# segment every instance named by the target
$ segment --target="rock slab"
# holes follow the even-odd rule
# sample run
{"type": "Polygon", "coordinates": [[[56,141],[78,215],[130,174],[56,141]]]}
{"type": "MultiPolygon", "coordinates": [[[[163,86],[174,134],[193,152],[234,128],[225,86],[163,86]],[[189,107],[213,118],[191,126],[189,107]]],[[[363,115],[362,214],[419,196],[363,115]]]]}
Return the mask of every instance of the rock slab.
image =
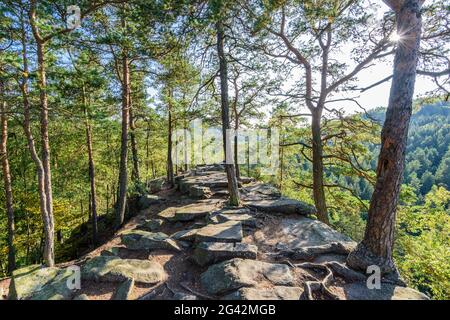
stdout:
{"type": "Polygon", "coordinates": [[[275,286],[275,287],[265,289],[255,288],[242,288],[224,297],[223,300],[299,300],[304,290],[300,287],[275,286]]]}
{"type": "Polygon", "coordinates": [[[169,236],[161,232],[151,232],[140,230],[132,230],[122,234],[121,237],[122,242],[128,249],[133,250],[155,250],[159,249],[180,251],[182,249],[175,240],[169,238],[169,236]]]}
{"type": "Polygon", "coordinates": [[[391,284],[381,283],[381,289],[368,289],[365,283],[356,283],[352,283],[344,285],[344,291],[347,299],[350,300],[429,300],[429,297],[422,293],[418,291],[411,288],[392,285],[391,284]]]}
{"type": "Polygon", "coordinates": [[[214,295],[221,294],[244,287],[256,287],[264,281],[268,281],[273,285],[289,286],[293,284],[294,279],[289,267],[285,265],[252,260],[235,258],[231,260],[226,261],[210,266],[207,271],[201,274],[201,283],[208,293],[214,295]]]}
{"type": "Polygon", "coordinates": [[[127,279],[116,288],[116,290],[113,295],[112,300],[130,300],[131,294],[134,287],[134,279],[127,279]]]}
{"type": "Polygon", "coordinates": [[[241,242],[243,237],[242,224],[238,221],[228,221],[228,222],[216,224],[211,224],[206,226],[202,228],[196,229],[195,236],[195,241],[198,242],[241,242]]]}
{"type": "Polygon", "coordinates": [[[70,289],[68,285],[67,285],[73,275],[73,270],[65,269],[54,267],[47,268],[40,265],[34,265],[16,270],[13,272],[10,284],[9,294],[9,298],[15,300],[59,300],[72,299],[75,294],[75,290],[70,289]]]}
{"type": "Polygon", "coordinates": [[[244,243],[231,243],[209,242],[202,242],[197,245],[192,255],[192,259],[200,266],[204,266],[230,259],[237,258],[256,259],[257,255],[257,246],[244,243]]]}
{"type": "Polygon", "coordinates": [[[98,282],[123,282],[129,279],[133,279],[137,282],[141,283],[154,284],[166,280],[167,276],[162,266],[156,262],[147,260],[129,259],[122,259],[118,257],[104,256],[97,256],[86,262],[82,268],[81,273],[82,279],[86,280],[90,280],[98,282]]]}
{"type": "Polygon", "coordinates": [[[307,215],[314,214],[316,211],[314,207],[310,205],[300,201],[292,199],[284,198],[278,198],[280,199],[268,200],[262,200],[249,202],[248,206],[260,211],[271,213],[292,214],[307,215]]]}

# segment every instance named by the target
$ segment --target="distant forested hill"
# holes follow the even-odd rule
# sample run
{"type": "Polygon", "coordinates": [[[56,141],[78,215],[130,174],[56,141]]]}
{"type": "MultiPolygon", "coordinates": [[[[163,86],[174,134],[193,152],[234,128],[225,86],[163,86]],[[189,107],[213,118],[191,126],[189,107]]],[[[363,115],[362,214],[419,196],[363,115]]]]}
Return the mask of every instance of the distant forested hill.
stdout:
{"type": "MultiPolygon", "coordinates": [[[[407,151],[407,164],[405,170],[404,183],[413,186],[423,196],[429,192],[433,185],[443,185],[448,191],[450,188],[450,103],[442,103],[424,105],[417,108],[412,117],[409,132],[407,151]]],[[[377,120],[382,124],[385,117],[385,108],[377,108],[369,112],[370,116],[377,120]]],[[[378,153],[378,148],[373,149],[375,160],[378,153]]]]}

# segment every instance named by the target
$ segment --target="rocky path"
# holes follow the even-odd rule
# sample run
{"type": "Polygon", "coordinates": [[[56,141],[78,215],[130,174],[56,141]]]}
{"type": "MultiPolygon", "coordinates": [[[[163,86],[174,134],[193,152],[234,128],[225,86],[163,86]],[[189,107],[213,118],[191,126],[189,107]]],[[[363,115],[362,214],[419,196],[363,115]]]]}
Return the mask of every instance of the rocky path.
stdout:
{"type": "Polygon", "coordinates": [[[78,261],[66,263],[55,268],[32,266],[15,271],[10,283],[3,281],[3,286],[8,285],[10,299],[113,299],[122,300],[141,299],[145,300],[164,299],[188,300],[197,299],[236,299],[240,300],[273,299],[426,299],[427,297],[412,289],[384,282],[380,290],[369,290],[366,285],[366,275],[349,270],[345,265],[346,255],[357,243],[320,222],[307,216],[314,214],[314,208],[302,202],[281,197],[277,189],[243,177],[240,186],[244,205],[239,208],[226,207],[226,178],[220,166],[204,166],[176,179],[177,191],[167,191],[143,197],[139,202],[142,211],[119,232],[114,239],[78,261]],[[74,273],[65,267],[76,263],[81,269],[81,290],[71,290],[67,285],[74,273]]]}

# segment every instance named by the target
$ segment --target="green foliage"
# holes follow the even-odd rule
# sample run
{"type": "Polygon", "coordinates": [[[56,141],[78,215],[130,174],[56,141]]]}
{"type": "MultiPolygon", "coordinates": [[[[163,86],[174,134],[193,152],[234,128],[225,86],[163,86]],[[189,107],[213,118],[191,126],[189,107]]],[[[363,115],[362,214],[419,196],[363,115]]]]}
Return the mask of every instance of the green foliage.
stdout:
{"type": "Polygon", "coordinates": [[[395,254],[395,260],[402,274],[410,285],[430,295],[434,298],[448,300],[450,297],[450,227],[450,192],[443,187],[438,187],[434,186],[430,192],[426,195],[424,205],[416,206],[403,206],[399,209],[397,240],[395,254]]]}

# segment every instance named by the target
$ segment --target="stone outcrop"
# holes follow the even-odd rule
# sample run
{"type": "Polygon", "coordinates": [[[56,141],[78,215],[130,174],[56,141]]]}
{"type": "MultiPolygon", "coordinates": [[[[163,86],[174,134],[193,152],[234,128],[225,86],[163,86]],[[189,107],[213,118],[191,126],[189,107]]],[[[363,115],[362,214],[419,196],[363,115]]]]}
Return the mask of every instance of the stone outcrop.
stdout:
{"type": "Polygon", "coordinates": [[[131,294],[134,287],[134,279],[127,279],[116,288],[116,290],[113,295],[112,300],[130,300],[131,294]]]}
{"type": "Polygon", "coordinates": [[[16,270],[13,272],[10,284],[9,294],[9,298],[15,300],[63,300],[72,299],[76,292],[76,289],[71,289],[68,283],[73,275],[73,271],[64,268],[50,267],[50,268],[39,265],[34,265],[16,270]]]}
{"type": "Polygon", "coordinates": [[[231,260],[226,261],[210,266],[201,276],[201,283],[204,289],[209,293],[215,295],[221,294],[244,287],[251,287],[258,286],[264,280],[268,281],[273,285],[289,286],[293,284],[294,280],[293,276],[289,267],[283,264],[278,264],[246,259],[235,258],[231,260]]]}
{"type": "Polygon", "coordinates": [[[164,220],[160,219],[147,219],[143,225],[141,225],[142,230],[143,229],[152,232],[157,231],[160,229],[164,222],[164,220]]]}
{"type": "Polygon", "coordinates": [[[161,198],[155,195],[151,195],[147,194],[139,197],[138,202],[138,207],[141,211],[142,210],[146,209],[155,204],[157,204],[161,202],[162,201],[161,198]]]}
{"type": "Polygon", "coordinates": [[[127,249],[134,250],[155,250],[159,249],[180,251],[181,247],[177,243],[176,241],[172,239],[167,235],[161,232],[149,232],[141,230],[133,230],[126,232],[121,235],[122,242],[126,247],[127,249]]]}
{"type": "Polygon", "coordinates": [[[316,211],[314,207],[303,202],[296,200],[285,198],[278,198],[280,199],[266,200],[258,200],[250,202],[247,205],[250,207],[263,212],[271,213],[292,214],[307,215],[314,214],[316,211]]]}
{"type": "Polygon", "coordinates": [[[255,288],[242,288],[222,298],[224,300],[299,300],[304,290],[302,287],[275,286],[267,289],[255,288]]]}
{"type": "Polygon", "coordinates": [[[124,282],[130,279],[133,279],[137,282],[142,283],[153,284],[167,280],[167,275],[162,266],[158,263],[150,260],[128,259],[122,259],[118,257],[97,256],[87,261],[83,266],[81,270],[82,279],[86,280],[90,280],[98,282],[124,282]]]}
{"type": "Polygon", "coordinates": [[[344,285],[344,291],[347,299],[350,300],[430,300],[427,296],[420,292],[411,288],[391,285],[392,284],[381,283],[380,289],[368,289],[366,283],[352,283],[344,285]]]}
{"type": "Polygon", "coordinates": [[[257,255],[257,246],[244,243],[233,243],[211,242],[202,242],[197,245],[192,255],[192,259],[200,266],[204,266],[230,259],[237,258],[256,259],[257,255]]]}
{"type": "Polygon", "coordinates": [[[189,196],[195,199],[206,199],[211,197],[212,195],[211,189],[210,188],[205,186],[200,186],[194,185],[189,188],[189,196]]]}

